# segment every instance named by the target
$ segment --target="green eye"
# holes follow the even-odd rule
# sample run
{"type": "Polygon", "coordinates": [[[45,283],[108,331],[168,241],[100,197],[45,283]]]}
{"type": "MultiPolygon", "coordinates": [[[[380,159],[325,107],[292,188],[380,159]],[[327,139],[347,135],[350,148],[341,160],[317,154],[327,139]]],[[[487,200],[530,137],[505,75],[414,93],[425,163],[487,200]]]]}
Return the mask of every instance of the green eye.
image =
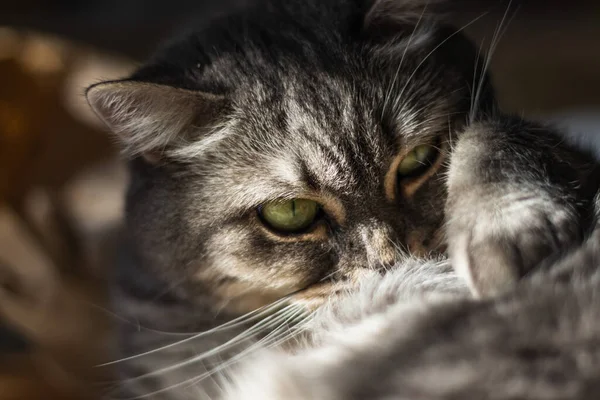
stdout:
{"type": "Polygon", "coordinates": [[[416,147],[406,155],[399,165],[397,171],[397,172],[400,177],[407,177],[415,175],[427,169],[432,163],[436,154],[436,150],[434,146],[428,145],[421,145],[416,147]]]}
{"type": "Polygon", "coordinates": [[[290,200],[271,202],[264,205],[259,211],[262,218],[267,225],[277,230],[289,233],[295,233],[307,228],[313,223],[317,216],[320,208],[319,204],[315,201],[304,199],[292,199],[290,200]]]}

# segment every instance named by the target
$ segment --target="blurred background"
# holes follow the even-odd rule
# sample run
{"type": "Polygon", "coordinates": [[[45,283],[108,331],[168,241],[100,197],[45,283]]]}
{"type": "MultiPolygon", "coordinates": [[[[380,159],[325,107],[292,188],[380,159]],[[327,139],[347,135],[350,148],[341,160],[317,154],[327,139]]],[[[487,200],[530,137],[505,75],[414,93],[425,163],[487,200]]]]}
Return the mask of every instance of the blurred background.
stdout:
{"type": "MultiPolygon", "coordinates": [[[[184,24],[190,15],[220,7],[225,12],[236,0],[126,0],[3,0],[0,4],[0,399],[92,399],[115,382],[108,369],[96,366],[111,359],[111,322],[119,317],[107,311],[106,280],[111,272],[113,244],[118,240],[122,208],[122,194],[128,178],[110,139],[88,108],[82,95],[86,85],[100,80],[123,77],[148,56],[158,43],[184,24]]],[[[508,7],[505,30],[493,52],[490,66],[503,108],[528,117],[560,119],[574,128],[600,134],[600,0],[538,1],[456,0],[451,4],[458,12],[452,23],[461,26],[481,15],[466,31],[485,51],[508,7]]]]}

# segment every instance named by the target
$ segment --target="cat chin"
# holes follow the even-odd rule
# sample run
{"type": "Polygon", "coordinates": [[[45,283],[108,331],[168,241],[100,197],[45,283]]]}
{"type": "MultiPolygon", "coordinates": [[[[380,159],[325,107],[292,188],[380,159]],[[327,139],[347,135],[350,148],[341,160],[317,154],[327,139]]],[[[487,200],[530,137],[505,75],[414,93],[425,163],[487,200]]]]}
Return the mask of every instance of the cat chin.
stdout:
{"type": "Polygon", "coordinates": [[[213,293],[216,299],[219,299],[216,308],[225,310],[230,313],[242,315],[253,312],[278,302],[289,293],[289,289],[278,289],[266,290],[259,288],[253,288],[242,282],[233,282],[214,289],[213,293]]]}
{"type": "Polygon", "coordinates": [[[324,283],[311,287],[296,301],[316,310],[306,326],[307,339],[302,346],[291,353],[281,349],[265,349],[258,352],[238,368],[230,371],[232,379],[225,383],[223,400],[262,399],[266,400],[285,399],[335,399],[339,398],[323,378],[328,370],[346,362],[351,354],[376,347],[375,342],[387,331],[393,329],[395,337],[414,335],[419,317],[432,305],[463,297],[470,297],[466,286],[451,269],[447,260],[433,260],[426,262],[409,259],[384,274],[367,277],[353,285],[356,289],[351,292],[337,283],[324,283]],[[399,320],[404,321],[400,327],[392,322],[399,320]],[[337,296],[331,297],[332,290],[337,290],[337,296]]]}
{"type": "Polygon", "coordinates": [[[376,270],[365,268],[358,268],[348,272],[342,280],[335,280],[333,279],[316,283],[291,296],[291,302],[304,307],[310,311],[315,311],[322,307],[336,302],[341,298],[346,298],[348,294],[356,292],[364,283],[372,280],[377,281],[381,279],[382,273],[376,270]]]}
{"type": "Polygon", "coordinates": [[[393,302],[402,302],[415,298],[422,300],[427,297],[433,292],[445,294],[468,294],[467,286],[459,277],[452,268],[448,259],[444,257],[433,258],[429,260],[412,257],[407,257],[391,267],[384,273],[370,269],[357,269],[348,274],[345,280],[329,281],[317,283],[291,296],[290,302],[306,307],[310,311],[322,312],[334,308],[339,311],[341,305],[352,303],[355,309],[366,310],[376,310],[393,302]]]}
{"type": "Polygon", "coordinates": [[[296,304],[305,308],[310,311],[315,311],[326,304],[351,290],[355,286],[344,282],[335,282],[325,282],[312,285],[291,297],[291,303],[296,304]]]}

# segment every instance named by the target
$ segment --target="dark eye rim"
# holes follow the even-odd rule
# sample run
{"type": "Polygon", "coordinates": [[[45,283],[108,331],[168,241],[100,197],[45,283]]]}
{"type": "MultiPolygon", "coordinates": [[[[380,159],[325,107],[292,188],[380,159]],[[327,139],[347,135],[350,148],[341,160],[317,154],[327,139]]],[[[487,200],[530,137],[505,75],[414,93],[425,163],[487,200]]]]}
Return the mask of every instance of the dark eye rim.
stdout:
{"type": "MultiPolygon", "coordinates": [[[[440,156],[441,152],[440,147],[441,149],[442,139],[438,136],[430,145],[433,150],[424,163],[420,166],[414,170],[407,174],[401,175],[398,171],[396,174],[398,181],[403,181],[412,179],[418,177],[422,175],[434,165],[440,156]]],[[[411,151],[415,149],[415,148],[419,146],[415,146],[411,151]]]]}
{"type": "Polygon", "coordinates": [[[258,219],[265,229],[267,229],[272,233],[282,236],[296,236],[308,234],[312,232],[316,227],[326,219],[326,214],[323,207],[320,203],[316,202],[318,207],[315,216],[311,222],[307,226],[300,229],[294,230],[284,230],[273,227],[264,217],[262,211],[266,204],[259,205],[256,209],[256,214],[258,219]]]}

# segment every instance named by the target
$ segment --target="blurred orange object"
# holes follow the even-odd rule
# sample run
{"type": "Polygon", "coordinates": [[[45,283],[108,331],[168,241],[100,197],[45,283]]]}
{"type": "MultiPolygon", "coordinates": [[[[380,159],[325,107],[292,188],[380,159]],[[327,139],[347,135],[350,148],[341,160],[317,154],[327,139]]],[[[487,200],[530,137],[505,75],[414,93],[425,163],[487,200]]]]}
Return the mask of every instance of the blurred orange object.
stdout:
{"type": "MultiPolygon", "coordinates": [[[[113,152],[109,137],[95,126],[85,124],[70,114],[65,106],[65,83],[72,69],[73,60],[80,56],[81,50],[68,46],[59,40],[0,29],[0,47],[10,47],[16,49],[0,58],[0,154],[0,198],[14,202],[19,202],[30,187],[39,186],[55,189],[64,184],[71,176],[82,168],[107,157],[113,152]]],[[[83,88],[81,88],[81,101],[83,102],[83,88]]]]}
{"type": "Polygon", "coordinates": [[[85,398],[92,398],[95,396],[86,396],[84,397],[76,395],[77,390],[70,387],[71,383],[62,382],[66,379],[60,377],[60,372],[51,377],[47,372],[49,368],[44,364],[53,363],[49,360],[45,360],[39,355],[24,354],[26,355],[14,355],[3,359],[3,363],[0,367],[0,391],[2,400],[33,400],[37,399],[54,400],[79,400],[85,398]]]}
{"type": "MultiPolygon", "coordinates": [[[[93,367],[106,359],[110,340],[109,335],[110,325],[103,311],[105,285],[101,277],[90,272],[87,255],[78,252],[81,238],[67,209],[65,187],[84,170],[114,155],[109,136],[84,113],[83,87],[75,87],[72,76],[81,74],[82,59],[88,63],[96,57],[93,52],[50,37],[0,27],[0,318],[16,328],[34,344],[29,351],[8,355],[0,353],[0,400],[95,399],[92,383],[110,372],[93,367]],[[73,106],[73,102],[80,102],[80,108],[73,106]]],[[[92,205],[87,203],[86,214],[91,214],[92,205]]]]}
{"type": "MultiPolygon", "coordinates": [[[[48,255],[59,268],[77,268],[76,239],[65,211],[61,191],[65,184],[82,170],[114,155],[114,150],[110,138],[86,108],[83,92],[85,82],[78,78],[89,64],[102,58],[92,51],[53,37],[0,27],[0,202],[7,203],[21,218],[47,251],[48,255]],[[50,210],[42,228],[34,223],[25,210],[25,199],[33,189],[43,191],[49,200],[50,210]]],[[[108,71],[99,69],[89,73],[101,75],[108,71]]]]}

